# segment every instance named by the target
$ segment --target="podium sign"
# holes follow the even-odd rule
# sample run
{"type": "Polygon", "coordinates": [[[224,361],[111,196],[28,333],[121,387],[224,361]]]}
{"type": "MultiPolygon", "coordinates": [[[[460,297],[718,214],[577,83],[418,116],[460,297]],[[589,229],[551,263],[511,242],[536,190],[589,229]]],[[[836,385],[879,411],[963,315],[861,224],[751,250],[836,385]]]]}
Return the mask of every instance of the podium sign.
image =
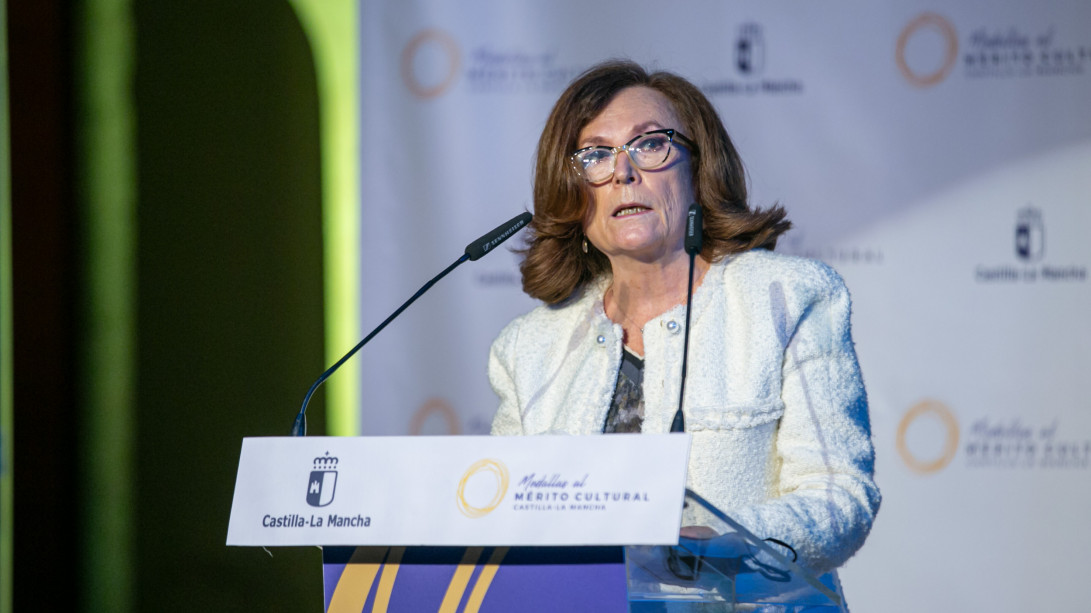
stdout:
{"type": "Polygon", "coordinates": [[[276,437],[244,438],[226,544],[241,546],[355,545],[426,546],[672,545],[677,544],[690,439],[687,434],[641,435],[492,437],[488,436],[411,437],[276,437]]]}

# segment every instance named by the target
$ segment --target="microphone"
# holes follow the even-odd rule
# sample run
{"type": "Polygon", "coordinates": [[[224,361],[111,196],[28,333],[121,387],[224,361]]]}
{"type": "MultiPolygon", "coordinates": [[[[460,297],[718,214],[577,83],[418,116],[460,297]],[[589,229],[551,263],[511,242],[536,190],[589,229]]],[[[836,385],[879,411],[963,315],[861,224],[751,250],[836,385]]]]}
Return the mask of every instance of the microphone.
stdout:
{"type": "Polygon", "coordinates": [[[306,410],[312,396],[319,386],[329,378],[335,371],[438,281],[467,260],[475,261],[494,249],[529,223],[533,217],[530,213],[524,212],[467,245],[464,254],[440,273],[423,285],[420,289],[334,364],[325,371],[311,386],[306,394],[299,412],[296,417],[291,430],[291,436],[306,436],[306,410]]]}
{"type": "Polygon", "coordinates": [[[472,262],[481,258],[490,250],[502,243],[529,223],[533,216],[528,212],[524,212],[467,245],[465,253],[472,262]]]}
{"type": "Polygon", "coordinates": [[[686,230],[684,242],[685,251],[689,254],[689,274],[684,338],[683,359],[681,370],[681,382],[678,406],[671,425],[670,432],[685,432],[684,414],[682,409],[687,375],[688,350],[690,330],[695,260],[701,249],[703,230],[703,218],[700,203],[692,203],[687,212],[686,230]]]}
{"type": "Polygon", "coordinates": [[[703,230],[703,214],[701,206],[697,202],[690,205],[687,213],[686,232],[684,242],[685,252],[691,255],[691,264],[693,261],[692,256],[698,254],[702,248],[703,230]]]}

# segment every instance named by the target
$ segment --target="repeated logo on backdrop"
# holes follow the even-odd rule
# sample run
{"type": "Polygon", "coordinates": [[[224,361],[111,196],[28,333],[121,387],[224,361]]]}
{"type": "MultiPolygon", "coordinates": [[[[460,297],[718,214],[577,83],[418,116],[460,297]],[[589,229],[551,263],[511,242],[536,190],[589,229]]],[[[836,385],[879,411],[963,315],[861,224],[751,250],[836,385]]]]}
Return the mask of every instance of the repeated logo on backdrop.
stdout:
{"type": "Polygon", "coordinates": [[[1015,233],[1015,251],[1018,258],[1026,262],[1035,262],[1041,259],[1044,253],[1045,244],[1044,227],[1041,211],[1033,206],[1028,206],[1018,212],[1015,233]]]}
{"type": "Polygon", "coordinates": [[[857,265],[878,266],[884,264],[885,256],[882,247],[874,244],[869,245],[863,244],[821,245],[808,244],[805,229],[794,229],[777,242],[777,250],[784,253],[820,260],[832,266],[851,265],[857,265]]]}
{"type": "Polygon", "coordinates": [[[843,242],[839,244],[822,243],[812,240],[805,228],[795,228],[778,239],[776,251],[822,261],[834,267],[851,266],[883,266],[886,258],[882,245],[874,242],[843,242]]]}
{"type": "Polygon", "coordinates": [[[442,30],[429,28],[420,31],[408,41],[402,51],[401,72],[406,87],[414,96],[427,99],[442,96],[464,83],[467,92],[478,94],[530,94],[561,91],[585,66],[563,64],[558,60],[559,52],[554,49],[541,50],[522,47],[503,47],[483,42],[468,50],[451,34],[442,30]]]}
{"type": "Polygon", "coordinates": [[[899,454],[907,466],[915,472],[923,474],[933,473],[943,469],[953,460],[957,452],[960,435],[959,423],[951,411],[944,403],[934,400],[925,400],[910,408],[899,423],[896,435],[896,444],[899,454]]]}
{"type": "Polygon", "coordinates": [[[487,417],[460,415],[459,411],[452,404],[450,398],[433,397],[426,400],[413,414],[409,422],[406,433],[410,435],[457,435],[461,434],[478,435],[485,435],[491,432],[491,414],[487,417]]]}
{"type": "Polygon", "coordinates": [[[413,435],[430,434],[456,435],[461,433],[460,421],[457,413],[447,400],[433,397],[429,399],[419,407],[412,417],[409,427],[409,434],[413,435]],[[441,431],[435,432],[433,426],[434,421],[444,424],[441,431]]]}
{"type": "MultiPolygon", "coordinates": [[[[418,98],[429,99],[440,97],[461,86],[473,94],[531,94],[559,92],[586,68],[586,64],[572,64],[563,62],[557,49],[529,49],[521,47],[503,47],[480,41],[473,49],[466,49],[450,32],[429,27],[418,32],[407,41],[402,50],[400,64],[402,79],[407,90],[418,98]]],[[[706,81],[700,85],[707,95],[782,95],[803,94],[804,85],[801,79],[778,74],[767,65],[767,36],[763,24],[747,21],[737,26],[724,66],[732,71],[730,76],[706,81]]]]}
{"type": "Polygon", "coordinates": [[[924,13],[914,19],[902,29],[898,37],[895,54],[898,67],[904,77],[913,85],[924,88],[933,86],[946,79],[957,61],[958,49],[958,38],[955,28],[947,18],[934,13],[924,13]]]}
{"type": "Polygon", "coordinates": [[[929,398],[907,409],[896,430],[896,448],[904,464],[918,474],[929,475],[942,471],[959,458],[957,465],[970,469],[1091,469],[1091,439],[1081,435],[1072,428],[1065,428],[1059,417],[1044,417],[1036,423],[1026,422],[1023,416],[1003,417],[985,414],[964,421],[970,425],[964,429],[956,415],[945,403],[929,398]]]}
{"type": "Polygon", "coordinates": [[[801,79],[776,75],[776,67],[772,67],[775,76],[767,76],[767,37],[762,24],[754,22],[746,22],[737,27],[732,48],[731,66],[734,74],[730,77],[707,81],[699,85],[704,93],[709,96],[728,95],[732,96],[779,95],[802,94],[805,87],[801,79]]]}
{"type": "Polygon", "coordinates": [[[434,98],[446,92],[458,77],[461,65],[461,51],[458,44],[449,33],[438,29],[425,29],[416,34],[404,47],[401,57],[401,73],[407,88],[416,96],[422,98],[434,98]]]}
{"type": "Polygon", "coordinates": [[[1043,28],[1031,29],[1015,25],[992,27],[977,27],[970,32],[962,60],[965,73],[968,78],[981,79],[1000,79],[1028,77],[1085,75],[1091,67],[1091,40],[1082,41],[1082,45],[1074,41],[1061,39],[1058,35],[1058,25],[1052,24],[1043,28]]]}
{"type": "Polygon", "coordinates": [[[739,33],[735,45],[735,66],[742,75],[756,75],[761,73],[764,67],[765,47],[761,25],[755,23],[746,23],[739,27],[739,33]]]}
{"type": "Polygon", "coordinates": [[[986,284],[1079,283],[1086,282],[1088,274],[1086,264],[1077,262],[1057,261],[1049,257],[1046,242],[1047,237],[1045,211],[1031,203],[1016,212],[1013,227],[1012,257],[1007,262],[995,263],[980,263],[976,265],[973,274],[975,282],[986,284]]]}
{"type": "Polygon", "coordinates": [[[1022,417],[1001,418],[984,416],[973,421],[964,447],[966,466],[970,468],[987,469],[1091,469],[1091,438],[1085,438],[1070,428],[1066,428],[1059,418],[1046,417],[1035,423],[1026,423],[1022,417]]]}
{"type": "Polygon", "coordinates": [[[946,80],[954,73],[969,79],[1002,79],[1059,76],[1079,76],[1091,73],[1091,40],[1079,40],[1060,36],[1058,24],[1031,27],[1013,23],[963,24],[958,29],[949,18],[935,13],[927,12],[914,18],[900,30],[895,48],[895,59],[898,69],[907,82],[919,88],[930,88],[946,80]]]}

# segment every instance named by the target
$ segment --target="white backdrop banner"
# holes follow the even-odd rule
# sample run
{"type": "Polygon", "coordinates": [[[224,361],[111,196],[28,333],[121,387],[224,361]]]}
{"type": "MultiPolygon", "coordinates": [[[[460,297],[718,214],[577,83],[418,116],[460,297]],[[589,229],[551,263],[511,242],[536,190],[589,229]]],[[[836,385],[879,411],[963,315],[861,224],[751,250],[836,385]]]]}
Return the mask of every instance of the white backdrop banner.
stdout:
{"type": "MultiPolygon", "coordinates": [[[[1091,4],[1084,2],[908,2],[881,4],[846,0],[816,3],[718,2],[533,3],[377,1],[361,3],[361,330],[369,330],[479,235],[531,205],[531,174],[537,138],[553,102],[571,78],[603,58],[622,57],[681,74],[700,86],[716,105],[749,170],[753,205],[783,204],[795,225],[777,249],[827,261],[841,272],[854,295],[854,332],[869,393],[883,506],[869,542],[841,574],[854,609],[865,611],[1080,609],[1091,534],[1084,526],[1091,495],[1091,400],[1079,380],[1091,367],[1091,287],[1089,283],[1091,208],[1091,4]]],[[[361,434],[486,434],[496,403],[485,374],[488,346],[505,322],[535,305],[521,293],[517,256],[504,249],[456,270],[365,349],[355,364],[362,385],[361,434]]]]}

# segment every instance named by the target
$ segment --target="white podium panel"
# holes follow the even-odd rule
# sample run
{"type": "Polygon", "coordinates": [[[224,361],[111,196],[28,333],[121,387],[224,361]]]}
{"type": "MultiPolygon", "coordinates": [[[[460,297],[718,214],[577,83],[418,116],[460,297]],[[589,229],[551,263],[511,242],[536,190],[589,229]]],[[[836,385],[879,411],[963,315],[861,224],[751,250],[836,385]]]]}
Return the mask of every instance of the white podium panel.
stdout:
{"type": "Polygon", "coordinates": [[[341,545],[533,546],[550,545],[669,545],[677,544],[690,440],[685,434],[645,435],[497,437],[483,436],[420,437],[280,437],[244,438],[226,544],[248,546],[341,545]]]}

